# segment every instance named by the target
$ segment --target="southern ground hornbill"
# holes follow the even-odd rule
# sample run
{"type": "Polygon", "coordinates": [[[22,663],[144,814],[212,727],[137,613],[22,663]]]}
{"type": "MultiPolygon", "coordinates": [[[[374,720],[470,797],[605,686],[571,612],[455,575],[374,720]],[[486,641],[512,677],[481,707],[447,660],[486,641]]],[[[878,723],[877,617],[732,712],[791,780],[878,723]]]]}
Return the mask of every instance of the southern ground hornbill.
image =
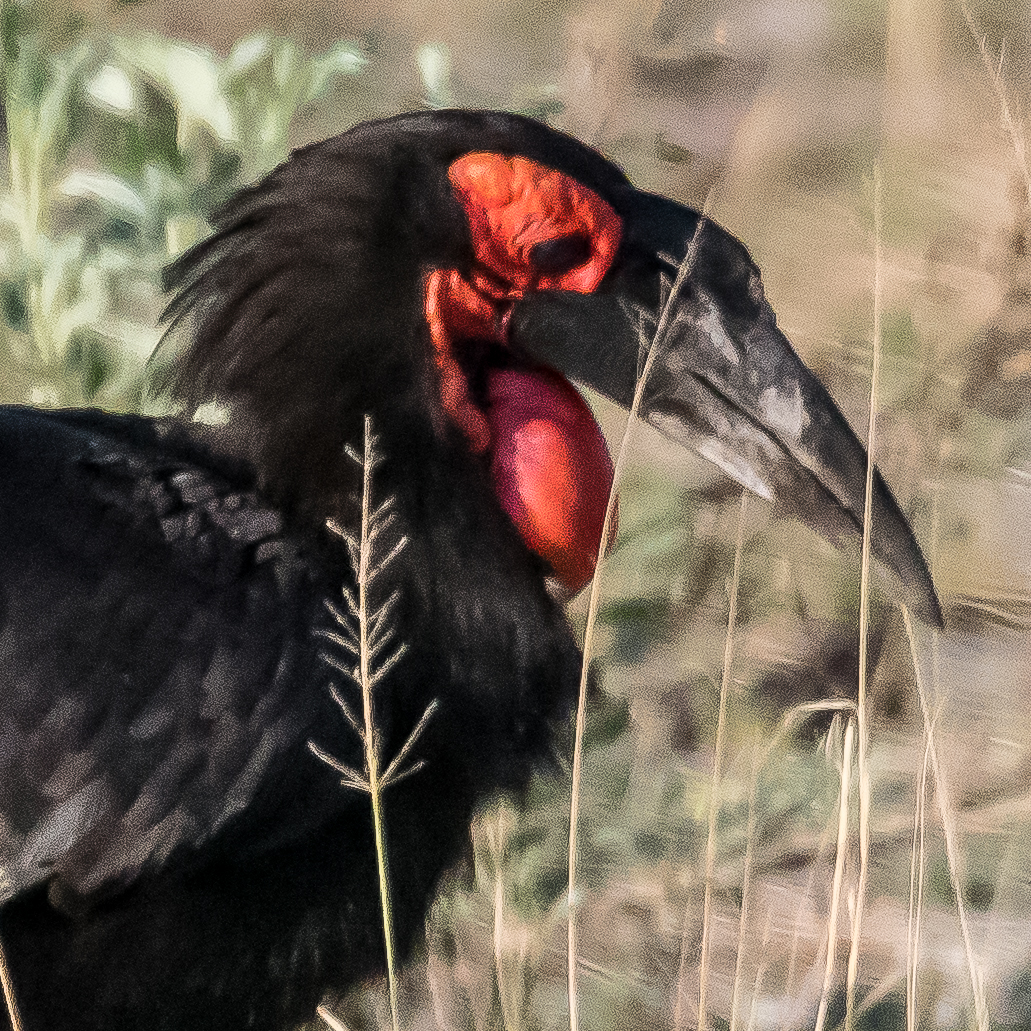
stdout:
{"type": "MultiPolygon", "coordinates": [[[[519,788],[548,757],[553,727],[567,718],[578,684],[581,657],[548,578],[575,592],[591,577],[611,468],[599,430],[566,375],[630,406],[642,353],[685,253],[688,275],[668,310],[639,413],[675,441],[694,446],[760,495],[777,496],[828,533],[853,532],[861,522],[866,454],[829,397],[782,337],[746,249],[716,225],[674,202],[635,190],[616,167],[576,140],[521,116],[444,110],[373,122],[301,151],[214,216],[214,234],[171,266],[171,388],[187,413],[217,406],[222,424],[10,407],[0,411],[0,681],[0,930],[27,1029],[283,1028],[311,1016],[321,995],[381,967],[383,952],[369,802],[308,748],[311,741],[360,771],[361,749],[329,689],[353,699],[355,685],[334,669],[335,609],[356,578],[347,547],[326,525],[356,526],[363,472],[347,451],[361,450],[367,415],[379,445],[373,491],[395,511],[380,543],[389,552],[408,539],[382,576],[394,636],[407,649],[377,685],[377,724],[385,756],[396,754],[431,702],[438,703],[412,750],[421,767],[388,791],[386,816],[397,938],[408,949],[441,874],[460,852],[476,802],[498,789],[519,788]]],[[[874,495],[874,547],[926,619],[941,619],[929,574],[903,515],[878,476],[874,495]]]]}

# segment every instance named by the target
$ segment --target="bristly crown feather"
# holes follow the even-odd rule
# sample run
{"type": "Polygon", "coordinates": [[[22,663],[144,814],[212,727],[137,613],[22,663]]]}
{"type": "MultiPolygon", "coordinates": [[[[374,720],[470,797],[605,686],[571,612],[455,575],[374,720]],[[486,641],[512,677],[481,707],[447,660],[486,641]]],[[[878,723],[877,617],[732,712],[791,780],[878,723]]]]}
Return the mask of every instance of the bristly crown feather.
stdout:
{"type": "Polygon", "coordinates": [[[226,404],[231,414],[230,446],[255,466],[265,491],[288,510],[320,518],[336,510],[342,481],[344,444],[359,437],[364,414],[372,414],[384,435],[416,438],[434,433],[434,383],[422,307],[422,269],[447,247],[449,260],[462,259],[464,225],[460,210],[426,163],[367,147],[349,146],[347,136],[303,150],[214,216],[215,234],[179,258],[166,273],[167,285],[178,291],[165,312],[170,325],[162,346],[176,348],[167,385],[189,411],[210,400],[226,404]],[[424,220],[428,206],[439,208],[429,227],[424,220]],[[452,239],[441,239],[440,226],[452,226],[452,239]],[[406,201],[419,193],[421,209],[406,201]]]}

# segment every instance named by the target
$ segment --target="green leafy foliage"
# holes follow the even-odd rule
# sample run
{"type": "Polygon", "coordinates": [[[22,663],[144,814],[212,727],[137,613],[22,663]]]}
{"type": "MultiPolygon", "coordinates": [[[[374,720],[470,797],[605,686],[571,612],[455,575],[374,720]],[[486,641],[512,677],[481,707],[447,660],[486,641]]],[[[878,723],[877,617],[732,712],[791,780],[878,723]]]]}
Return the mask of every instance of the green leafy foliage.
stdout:
{"type": "Polygon", "coordinates": [[[244,185],[287,157],[294,118],[325,96],[341,76],[358,76],[365,60],[356,47],[342,42],[316,55],[305,54],[295,41],[262,33],[241,40],[224,60],[205,49],[155,35],[111,36],[92,28],[77,14],[60,15],[48,4],[7,3],[0,26],[5,61],[0,85],[8,135],[8,158],[0,216],[0,258],[5,272],[0,287],[0,358],[4,371],[0,399],[47,404],[100,404],[113,409],[136,409],[144,402],[143,376],[160,334],[161,270],[170,258],[205,236],[207,214],[244,185]]]}

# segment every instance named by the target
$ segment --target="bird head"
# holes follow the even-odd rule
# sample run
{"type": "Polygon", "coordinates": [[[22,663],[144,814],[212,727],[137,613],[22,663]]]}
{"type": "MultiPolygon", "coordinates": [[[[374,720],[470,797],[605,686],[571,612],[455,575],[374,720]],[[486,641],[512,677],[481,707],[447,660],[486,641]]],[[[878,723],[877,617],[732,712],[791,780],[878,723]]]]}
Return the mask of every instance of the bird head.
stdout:
{"type": "MultiPolygon", "coordinates": [[[[402,448],[401,464],[416,479],[432,450],[481,469],[529,552],[540,557],[570,593],[582,588],[594,571],[613,471],[601,432],[571,380],[586,384],[639,415],[676,443],[694,448],[751,491],[779,503],[833,539],[854,536],[863,526],[867,453],[830,397],[779,330],[756,267],[742,244],[708,218],[668,199],[636,190],[616,166],[573,138],[527,118],[497,112],[435,111],[368,123],[301,151],[214,216],[214,234],[170,268],[172,326],[188,325],[188,340],[173,365],[174,388],[189,403],[228,403],[267,488],[323,514],[334,505],[340,453],[365,414],[402,448]]],[[[923,555],[895,499],[878,473],[872,491],[872,550],[899,579],[912,607],[926,620],[941,623],[941,611],[923,555]]]]}

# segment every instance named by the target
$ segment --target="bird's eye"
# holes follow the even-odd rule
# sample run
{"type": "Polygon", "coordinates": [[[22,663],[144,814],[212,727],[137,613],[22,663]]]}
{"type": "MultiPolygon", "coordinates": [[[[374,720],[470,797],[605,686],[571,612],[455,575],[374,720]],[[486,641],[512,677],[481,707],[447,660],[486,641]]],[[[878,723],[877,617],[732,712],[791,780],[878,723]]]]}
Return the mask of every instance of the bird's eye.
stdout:
{"type": "Polygon", "coordinates": [[[572,233],[540,242],[531,247],[529,257],[535,270],[544,275],[560,275],[580,266],[592,256],[590,239],[582,233],[572,233]]]}

